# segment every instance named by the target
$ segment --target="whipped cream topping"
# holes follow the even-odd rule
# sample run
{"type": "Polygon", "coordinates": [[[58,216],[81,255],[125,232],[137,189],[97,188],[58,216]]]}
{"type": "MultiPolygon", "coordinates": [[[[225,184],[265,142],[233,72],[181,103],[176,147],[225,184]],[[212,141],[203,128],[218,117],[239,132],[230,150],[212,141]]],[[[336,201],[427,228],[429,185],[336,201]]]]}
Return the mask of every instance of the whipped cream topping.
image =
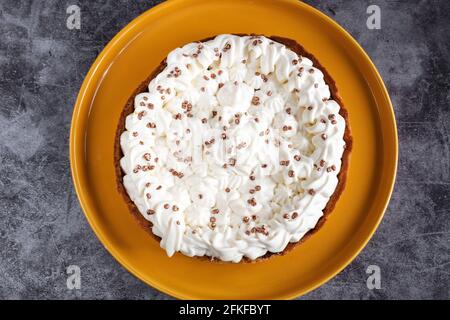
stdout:
{"type": "Polygon", "coordinates": [[[269,252],[276,253],[282,252],[290,242],[298,242],[307,232],[315,227],[336,188],[344,149],[345,119],[339,115],[340,106],[330,97],[330,91],[323,74],[309,59],[299,56],[284,45],[262,36],[219,35],[211,41],[191,43],[174,50],[167,56],[167,67],[148,84],[148,91],[135,96],[135,111],[128,116],[120,141],[124,156],[119,162],[124,172],[123,183],[129,196],[144,217],[152,223],[152,232],[162,239],[160,243],[170,257],[177,251],[189,256],[210,256],[224,261],[239,262],[244,257],[254,260],[269,252]]]}

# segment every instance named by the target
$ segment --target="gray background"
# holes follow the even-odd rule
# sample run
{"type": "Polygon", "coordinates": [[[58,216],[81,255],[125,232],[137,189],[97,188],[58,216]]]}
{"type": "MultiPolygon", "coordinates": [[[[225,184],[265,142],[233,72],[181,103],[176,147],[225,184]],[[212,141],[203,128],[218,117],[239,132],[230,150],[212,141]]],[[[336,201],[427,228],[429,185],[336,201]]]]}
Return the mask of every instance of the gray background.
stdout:
{"type": "MultiPolygon", "coordinates": [[[[84,76],[97,55],[113,36],[130,21],[159,1],[87,1],[65,0],[32,1],[0,0],[0,298],[56,299],[89,298],[165,299],[169,297],[149,287],[124,270],[106,251],[91,230],[80,208],[70,177],[68,150],[70,123],[74,102],[84,76]],[[82,272],[82,290],[67,290],[65,268],[72,264],[80,265],[82,272]],[[66,8],[71,4],[78,4],[82,11],[82,31],[66,29],[66,8]]],[[[304,299],[450,299],[449,271],[450,153],[449,149],[450,117],[449,71],[450,65],[450,1],[372,1],[307,1],[338,22],[352,34],[366,50],[377,66],[390,92],[396,113],[400,143],[400,156],[397,182],[389,208],[380,227],[368,245],[352,264],[327,284],[305,296],[304,299]],[[372,264],[380,266],[382,274],[382,290],[369,291],[366,286],[366,268],[372,264]],[[382,11],[382,30],[368,30],[366,26],[368,4],[378,4],[382,11]]]]}

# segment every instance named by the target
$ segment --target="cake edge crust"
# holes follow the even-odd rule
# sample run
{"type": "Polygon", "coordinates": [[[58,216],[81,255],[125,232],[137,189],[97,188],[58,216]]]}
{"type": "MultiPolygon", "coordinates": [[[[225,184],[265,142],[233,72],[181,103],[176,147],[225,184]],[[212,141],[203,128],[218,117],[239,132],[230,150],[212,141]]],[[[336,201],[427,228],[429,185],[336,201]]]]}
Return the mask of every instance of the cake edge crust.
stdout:
{"type": "MultiPolygon", "coordinates": [[[[267,252],[265,255],[253,260],[244,256],[239,263],[254,263],[270,259],[274,256],[283,256],[308,239],[322,227],[331,213],[345,188],[347,180],[347,174],[353,142],[348,117],[348,113],[338,92],[337,86],[334,80],[323,65],[309,52],[301,45],[294,40],[279,36],[268,36],[252,34],[233,34],[239,36],[262,36],[284,45],[289,49],[301,56],[305,57],[311,60],[316,68],[320,69],[324,75],[325,83],[329,86],[331,94],[331,98],[337,102],[340,106],[339,114],[344,118],[346,125],[344,134],[345,148],[341,160],[342,162],[341,169],[338,175],[338,184],[334,192],[330,198],[324,210],[322,216],[318,221],[315,227],[309,231],[297,242],[288,244],[282,252],[277,253],[267,252]]],[[[124,156],[120,144],[120,136],[125,130],[125,123],[126,117],[134,111],[134,99],[136,95],[148,91],[148,84],[160,73],[166,68],[166,59],[164,59],[140,85],[135,90],[127,101],[124,108],[121,113],[115,136],[114,151],[114,163],[117,189],[125,201],[129,210],[143,229],[157,241],[160,242],[161,238],[153,234],[152,230],[152,223],[144,218],[136,206],[130,198],[123,184],[123,179],[124,173],[120,165],[120,159],[124,156]]],[[[220,263],[231,263],[214,257],[206,256],[194,256],[195,258],[220,263]]],[[[197,42],[205,42],[213,39],[217,36],[213,36],[197,42]]]]}

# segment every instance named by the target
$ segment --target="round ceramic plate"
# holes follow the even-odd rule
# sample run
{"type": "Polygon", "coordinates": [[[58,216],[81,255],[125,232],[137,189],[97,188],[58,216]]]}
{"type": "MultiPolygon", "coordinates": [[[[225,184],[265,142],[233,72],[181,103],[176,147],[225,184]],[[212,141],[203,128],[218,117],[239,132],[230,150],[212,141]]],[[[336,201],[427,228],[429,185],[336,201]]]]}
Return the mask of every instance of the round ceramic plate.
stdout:
{"type": "Polygon", "coordinates": [[[99,56],[88,73],[79,93],[73,116],[70,140],[71,169],[76,190],[87,219],[100,240],[113,256],[128,270],[143,281],[165,293],[179,298],[200,299],[284,299],[297,297],[321,285],[339,272],[351,262],[369,240],[381,220],[391,194],[395,177],[397,160],[397,136],[393,110],[385,87],[376,69],[366,54],[350,35],[325,15],[302,2],[287,0],[219,0],[171,0],[157,6],[135,19],[110,42],[99,56]],[[114,137],[120,114],[127,100],[134,90],[166,56],[172,49],[187,43],[224,33],[251,33],[281,36],[294,39],[316,56],[334,78],[349,114],[354,142],[346,188],[330,217],[321,229],[308,240],[284,256],[253,264],[220,264],[186,257],[180,254],[168,258],[157,242],[137,224],[116,188],[113,159],[114,137]]]}

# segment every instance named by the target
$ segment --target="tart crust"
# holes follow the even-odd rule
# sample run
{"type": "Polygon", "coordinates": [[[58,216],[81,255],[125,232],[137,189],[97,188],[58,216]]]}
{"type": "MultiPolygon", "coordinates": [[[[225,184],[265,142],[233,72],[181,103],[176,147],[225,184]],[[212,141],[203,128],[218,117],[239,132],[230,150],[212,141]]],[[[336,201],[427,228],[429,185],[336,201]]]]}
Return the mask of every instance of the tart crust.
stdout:
{"type": "MultiPolygon", "coordinates": [[[[335,81],[328,72],[312,54],[305,50],[306,49],[294,40],[278,36],[265,37],[282,44],[300,56],[306,57],[312,61],[314,66],[323,72],[325,83],[329,86],[331,94],[331,98],[337,102],[340,106],[339,114],[345,119],[346,125],[344,134],[345,148],[342,157],[342,164],[341,169],[338,175],[338,184],[333,194],[330,198],[323,212],[323,216],[319,219],[314,229],[309,231],[297,242],[293,243],[289,243],[283,251],[279,253],[268,252],[264,255],[254,260],[245,257],[238,263],[252,263],[269,259],[275,256],[280,256],[289,252],[309,238],[322,227],[333,210],[346,185],[347,174],[353,142],[348,117],[348,113],[339,94],[335,81]]],[[[142,228],[153,237],[156,241],[160,242],[161,238],[153,234],[151,230],[153,224],[144,218],[134,203],[130,199],[122,182],[124,173],[120,165],[120,159],[124,156],[120,144],[120,136],[125,130],[125,123],[126,117],[134,111],[134,99],[136,95],[148,91],[148,84],[160,73],[166,68],[166,58],[154,70],[147,79],[142,82],[131,95],[124,107],[121,113],[116,131],[114,147],[114,163],[117,189],[125,201],[130,211],[142,228]]],[[[229,263],[213,257],[205,256],[196,257],[194,258],[221,263],[229,263]]],[[[234,34],[240,36],[259,36],[254,34],[234,34]]],[[[198,41],[205,42],[214,39],[215,36],[198,41]]]]}

